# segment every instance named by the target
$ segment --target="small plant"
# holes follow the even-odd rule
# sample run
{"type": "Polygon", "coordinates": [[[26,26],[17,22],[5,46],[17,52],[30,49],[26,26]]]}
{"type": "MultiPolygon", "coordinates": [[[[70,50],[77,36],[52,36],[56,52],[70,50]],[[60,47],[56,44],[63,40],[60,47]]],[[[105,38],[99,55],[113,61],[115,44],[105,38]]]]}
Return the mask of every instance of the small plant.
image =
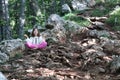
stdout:
{"type": "Polygon", "coordinates": [[[111,38],[109,37],[111,36],[104,34],[102,35],[100,36],[102,37],[107,38],[111,38]]]}
{"type": "Polygon", "coordinates": [[[21,53],[16,53],[14,57],[16,59],[22,58],[23,56],[23,54],[21,53]]]}
{"type": "Polygon", "coordinates": [[[116,26],[112,27],[112,29],[116,31],[120,31],[120,26],[116,26]]]}
{"type": "Polygon", "coordinates": [[[71,13],[68,13],[70,14],[66,14],[66,15],[62,17],[66,20],[69,20],[77,23],[78,25],[83,26],[87,26],[91,23],[89,21],[83,18],[78,16],[74,13],[75,14],[71,13]]]}
{"type": "Polygon", "coordinates": [[[111,12],[110,15],[110,16],[106,21],[107,24],[113,27],[115,26],[114,30],[115,29],[116,31],[116,29],[120,28],[117,26],[120,26],[120,8],[117,8],[111,12]],[[117,27],[118,27],[118,28],[117,28],[117,27]]]}
{"type": "Polygon", "coordinates": [[[98,9],[94,9],[91,14],[91,16],[95,16],[100,17],[105,15],[109,13],[110,11],[110,9],[108,8],[103,10],[98,9]]]}

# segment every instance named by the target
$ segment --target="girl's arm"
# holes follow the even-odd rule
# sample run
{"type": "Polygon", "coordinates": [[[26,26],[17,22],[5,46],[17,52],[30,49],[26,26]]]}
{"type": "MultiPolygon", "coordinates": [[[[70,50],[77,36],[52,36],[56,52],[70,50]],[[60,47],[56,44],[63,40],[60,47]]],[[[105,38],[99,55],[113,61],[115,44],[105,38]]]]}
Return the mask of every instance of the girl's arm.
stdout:
{"type": "Polygon", "coordinates": [[[24,34],[24,36],[26,39],[29,38],[27,34],[24,34]]]}

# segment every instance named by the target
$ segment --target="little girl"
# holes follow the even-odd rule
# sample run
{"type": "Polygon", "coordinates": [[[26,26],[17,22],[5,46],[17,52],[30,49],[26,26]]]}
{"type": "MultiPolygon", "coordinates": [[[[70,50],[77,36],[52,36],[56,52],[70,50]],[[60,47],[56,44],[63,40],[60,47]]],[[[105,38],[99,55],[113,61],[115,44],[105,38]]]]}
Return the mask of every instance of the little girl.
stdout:
{"type": "Polygon", "coordinates": [[[32,37],[29,38],[27,37],[25,45],[29,48],[32,49],[42,49],[46,47],[47,46],[47,42],[45,40],[41,35],[40,37],[40,34],[37,28],[34,28],[32,31],[32,37]]]}

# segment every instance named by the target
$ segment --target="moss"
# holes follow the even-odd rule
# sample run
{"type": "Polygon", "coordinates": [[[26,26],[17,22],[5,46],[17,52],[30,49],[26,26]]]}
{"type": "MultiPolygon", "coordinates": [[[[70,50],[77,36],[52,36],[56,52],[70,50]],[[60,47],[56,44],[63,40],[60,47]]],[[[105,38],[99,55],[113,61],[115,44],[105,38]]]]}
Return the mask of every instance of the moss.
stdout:
{"type": "Polygon", "coordinates": [[[110,13],[110,16],[106,21],[107,24],[113,27],[115,26],[119,27],[117,26],[120,26],[120,8],[118,8],[114,10],[110,13]]]}
{"type": "Polygon", "coordinates": [[[91,16],[92,16],[96,17],[94,16],[99,17],[106,15],[110,12],[110,9],[108,8],[103,10],[98,9],[94,9],[91,14],[91,16]]]}
{"type": "Polygon", "coordinates": [[[116,31],[120,31],[120,26],[116,26],[112,27],[112,29],[116,31]]]}
{"type": "Polygon", "coordinates": [[[89,21],[83,18],[78,16],[74,13],[68,13],[70,14],[66,14],[66,15],[62,17],[66,20],[69,20],[77,23],[78,25],[83,26],[87,26],[91,23],[89,21]]]}

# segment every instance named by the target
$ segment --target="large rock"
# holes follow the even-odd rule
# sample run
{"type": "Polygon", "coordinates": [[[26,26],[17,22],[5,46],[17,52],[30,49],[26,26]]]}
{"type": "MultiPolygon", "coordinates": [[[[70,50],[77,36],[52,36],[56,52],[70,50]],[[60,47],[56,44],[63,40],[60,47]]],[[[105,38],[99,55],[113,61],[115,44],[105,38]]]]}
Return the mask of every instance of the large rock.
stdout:
{"type": "Polygon", "coordinates": [[[74,0],[71,2],[72,4],[73,9],[79,11],[87,9],[90,9],[88,7],[94,6],[96,4],[95,0],[74,0]]]}
{"type": "Polygon", "coordinates": [[[119,71],[120,67],[120,57],[114,57],[114,58],[110,63],[108,67],[111,73],[115,73],[115,72],[119,71]]]}
{"type": "Polygon", "coordinates": [[[0,50],[0,63],[2,63],[6,62],[9,58],[9,56],[4,53],[3,54],[0,50]]]}
{"type": "Polygon", "coordinates": [[[89,59],[89,58],[93,60],[95,63],[95,59],[99,57],[104,57],[106,54],[104,52],[93,49],[90,49],[86,50],[86,51],[82,53],[82,57],[85,59],[89,59]]]}
{"type": "Polygon", "coordinates": [[[88,32],[88,36],[94,37],[98,37],[96,38],[101,37],[105,37],[109,38],[110,37],[110,33],[108,31],[104,30],[99,31],[97,30],[89,30],[88,32]]]}
{"type": "Polygon", "coordinates": [[[81,33],[84,29],[88,29],[85,27],[81,26],[76,23],[77,22],[67,20],[66,22],[65,20],[65,25],[64,26],[66,30],[67,31],[71,33],[81,33]]]}
{"type": "Polygon", "coordinates": [[[64,26],[66,30],[66,34],[68,34],[67,38],[68,37],[71,37],[73,40],[77,37],[79,39],[83,38],[87,36],[88,28],[84,27],[79,25],[75,22],[67,20],[66,22],[65,20],[65,25],[64,26]]]}
{"type": "Polygon", "coordinates": [[[52,14],[48,19],[46,24],[46,28],[47,30],[40,34],[43,36],[47,39],[53,39],[53,41],[58,42],[65,42],[66,38],[66,31],[64,27],[63,28],[65,21],[65,20],[60,17],[60,16],[56,14],[52,14]]]}
{"type": "Polygon", "coordinates": [[[70,13],[71,11],[71,10],[68,4],[63,4],[62,7],[62,13],[70,13]]]}
{"type": "Polygon", "coordinates": [[[89,5],[90,7],[95,5],[96,4],[95,0],[83,0],[87,3],[88,7],[89,5]]]}
{"type": "Polygon", "coordinates": [[[0,80],[8,80],[4,75],[0,72],[0,80]]]}
{"type": "Polygon", "coordinates": [[[66,37],[70,36],[74,36],[76,34],[82,34],[80,33],[84,34],[85,32],[85,35],[87,30],[89,30],[85,27],[80,26],[76,23],[71,21],[66,21],[58,15],[56,14],[52,14],[48,19],[46,25],[46,29],[48,29],[40,34],[45,37],[47,40],[56,42],[60,42],[65,43],[66,41],[66,37]],[[69,35],[65,36],[67,35],[65,34],[71,34],[69,35]]]}
{"type": "Polygon", "coordinates": [[[111,40],[107,38],[99,38],[101,39],[100,44],[102,48],[103,46],[104,50],[105,51],[106,51],[113,54],[113,53],[116,54],[120,54],[120,40],[111,40]]]}
{"type": "Polygon", "coordinates": [[[87,4],[86,5],[83,1],[77,0],[73,0],[72,2],[72,6],[74,10],[80,11],[83,10],[88,9],[87,4]]]}
{"type": "Polygon", "coordinates": [[[11,40],[6,40],[1,42],[0,44],[0,48],[1,52],[5,53],[10,56],[13,56],[15,52],[16,53],[20,51],[23,51],[25,49],[24,46],[24,42],[20,39],[13,39],[11,40]]]}

